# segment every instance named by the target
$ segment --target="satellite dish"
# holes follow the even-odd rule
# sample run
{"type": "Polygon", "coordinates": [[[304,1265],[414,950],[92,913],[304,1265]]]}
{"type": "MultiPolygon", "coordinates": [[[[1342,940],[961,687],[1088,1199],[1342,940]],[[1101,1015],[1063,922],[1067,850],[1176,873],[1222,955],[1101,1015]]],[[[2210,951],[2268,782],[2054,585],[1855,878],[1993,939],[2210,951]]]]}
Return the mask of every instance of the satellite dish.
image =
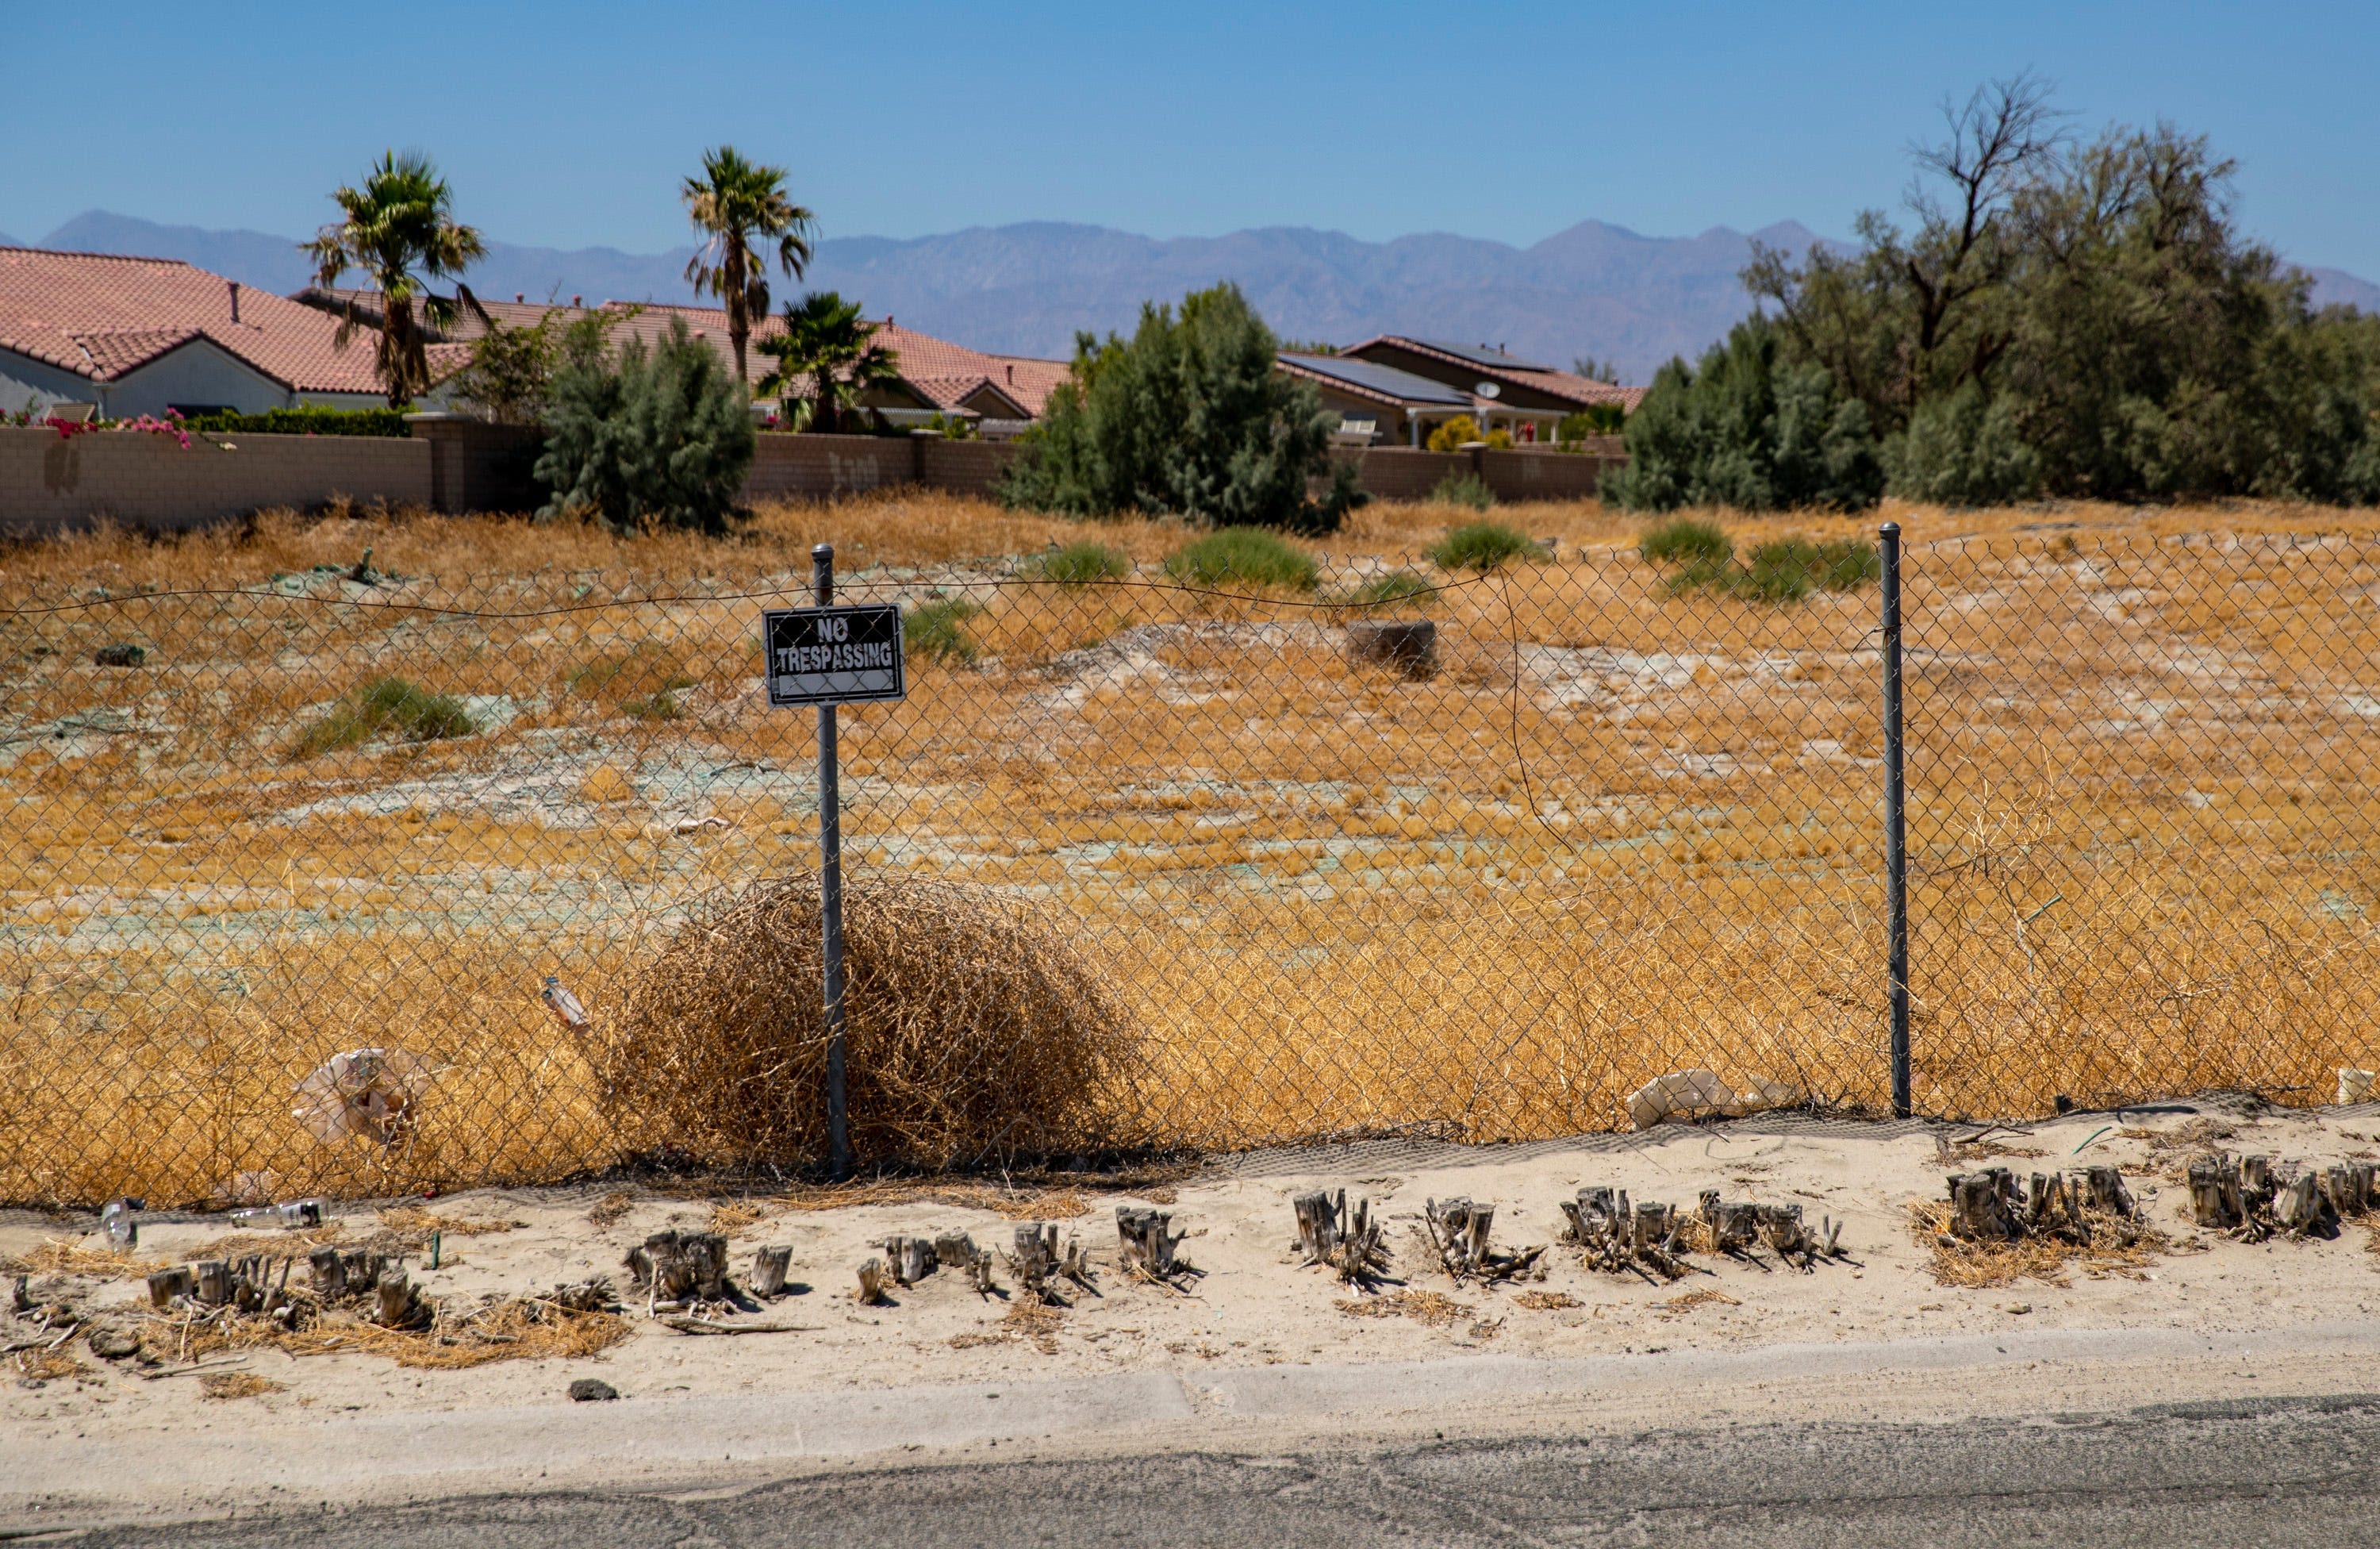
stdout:
{"type": "Polygon", "coordinates": [[[1475,394],[1479,397],[1493,400],[1500,396],[1500,385],[1491,382],[1480,382],[1475,385],[1475,394]]]}

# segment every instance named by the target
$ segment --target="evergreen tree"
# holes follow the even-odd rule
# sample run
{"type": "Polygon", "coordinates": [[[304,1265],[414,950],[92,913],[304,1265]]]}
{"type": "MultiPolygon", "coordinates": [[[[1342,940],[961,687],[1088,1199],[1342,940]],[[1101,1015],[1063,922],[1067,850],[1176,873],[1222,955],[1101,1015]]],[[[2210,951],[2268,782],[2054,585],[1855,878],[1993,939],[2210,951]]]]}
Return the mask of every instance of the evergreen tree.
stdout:
{"type": "Polygon", "coordinates": [[[1274,371],[1278,342],[1233,284],[1185,297],[1180,310],[1146,303],[1133,337],[1079,335],[1071,379],[1051,393],[1041,424],[1028,433],[1026,453],[1007,470],[1002,497],[1013,504],[1091,517],[1134,512],[1184,514],[1217,526],[1265,526],[1306,531],[1331,531],[1358,499],[1353,468],[1332,463],[1328,450],[1333,421],[1312,386],[1274,371]],[[1328,491],[1318,500],[1308,486],[1327,478],[1328,491]]]}
{"type": "Polygon", "coordinates": [[[599,519],[616,531],[635,531],[650,525],[723,532],[735,513],[735,499],[754,453],[755,434],[741,384],[731,381],[715,350],[691,337],[682,319],[673,319],[670,329],[649,350],[640,340],[626,345],[614,362],[605,360],[599,330],[565,341],[565,363],[552,380],[546,409],[547,443],[533,472],[554,492],[540,518],[572,516],[599,519]]]}
{"type": "Polygon", "coordinates": [[[2085,143],[2065,137],[2039,83],[2020,79],[1988,89],[1951,114],[1949,140],[1921,152],[1908,234],[1877,211],[1860,217],[1861,251],[1848,256],[1820,246],[1796,264],[1774,250],[1758,251],[1743,277],[1755,297],[1773,308],[1789,362],[1822,366],[1840,389],[1864,403],[1887,441],[1895,494],[1968,504],[2033,493],[2109,500],[2255,494],[2328,500],[2374,499],[2369,470],[2380,461],[2380,324],[2348,312],[2312,313],[2304,277],[2239,230],[2231,210],[2234,165],[2170,126],[2112,128],[2085,143]]]}
{"type": "Polygon", "coordinates": [[[1623,430],[1630,462],[1604,482],[1604,497],[1630,509],[1666,510],[1683,506],[1719,505],[1749,510],[1803,507],[1857,510],[1875,505],[1882,491],[1883,473],[1866,408],[1839,392],[1824,366],[1783,364],[1775,328],[1757,317],[1739,324],[1693,369],[1680,359],[1662,368],[1623,430]]]}

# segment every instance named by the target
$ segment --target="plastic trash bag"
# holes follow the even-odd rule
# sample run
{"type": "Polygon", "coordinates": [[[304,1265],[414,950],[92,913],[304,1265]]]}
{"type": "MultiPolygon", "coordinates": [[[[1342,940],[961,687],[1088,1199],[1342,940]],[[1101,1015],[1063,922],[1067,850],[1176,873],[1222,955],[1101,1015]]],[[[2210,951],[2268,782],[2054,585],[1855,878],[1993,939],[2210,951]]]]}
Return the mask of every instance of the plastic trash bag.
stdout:
{"type": "Polygon", "coordinates": [[[385,1145],[396,1142],[410,1127],[418,1102],[426,1093],[432,1071],[425,1060],[398,1049],[364,1048],[336,1055],[297,1084],[293,1116],[320,1140],[331,1144],[351,1136],[362,1136],[385,1145]]]}

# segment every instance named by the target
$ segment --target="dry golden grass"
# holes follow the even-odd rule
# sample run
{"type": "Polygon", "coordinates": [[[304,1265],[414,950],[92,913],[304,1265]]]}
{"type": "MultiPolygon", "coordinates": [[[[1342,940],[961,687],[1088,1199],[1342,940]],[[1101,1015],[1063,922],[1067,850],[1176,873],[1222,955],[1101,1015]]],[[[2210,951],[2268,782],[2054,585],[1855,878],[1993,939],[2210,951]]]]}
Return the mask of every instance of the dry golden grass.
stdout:
{"type": "Polygon", "coordinates": [[[432,1237],[463,1238],[509,1232],[528,1226],[522,1221],[443,1214],[414,1206],[394,1206],[382,1209],[377,1214],[382,1229],[396,1235],[407,1247],[426,1246],[432,1237]]]}
{"type": "MultiPolygon", "coordinates": [[[[1078,1188],[1002,1187],[978,1182],[892,1178],[795,1188],[770,1201],[775,1206],[791,1211],[825,1211],[869,1205],[923,1202],[991,1211],[1010,1220],[1062,1220],[1088,1214],[1093,1206],[1078,1188]]],[[[1108,1183],[1111,1189],[1147,1196],[1129,1177],[1108,1183]]],[[[1184,1176],[1195,1168],[1168,1169],[1174,1176],[1184,1176]]]]}
{"type": "MultiPolygon", "coordinates": [[[[1411,1123],[1484,1140],[1610,1127],[1633,1085],[1687,1065],[1785,1080],[1828,1104],[1884,1102],[1873,592],[1779,608],[1670,591],[1630,550],[1640,522],[1585,503],[1499,508],[1560,557],[1450,583],[1427,600],[1444,665],[1422,683],[1346,665],[1329,605],[1144,586],[1067,589],[1014,579],[1015,556],[1088,534],[1153,567],[1186,533],[1163,522],[1081,525],[907,494],[832,506],[773,506],[741,538],[620,541],[583,528],[436,518],[259,523],[161,543],[114,532],[0,551],[0,588],[22,611],[0,622],[0,1199],[207,1201],[238,1171],[273,1171],[284,1192],[383,1193],[599,1169],[657,1139],[607,1112],[596,1050],[623,1029],[636,979],[704,896],[812,864],[811,721],[757,702],[752,612],[807,576],[807,543],[834,538],[856,598],[965,595],[976,663],[916,663],[909,701],[843,716],[851,884],[928,877],[994,886],[1050,910],[1143,1038],[1140,1065],[1080,1092],[1072,1131],[1104,1141],[1220,1147],[1411,1123]],[[320,1144],[289,1118],[291,1086],[333,1053],[399,1045],[434,1067],[432,1092],[399,1145],[320,1144]],[[286,758],[291,732],[356,685],[382,673],[510,706],[479,737],[286,758]],[[403,582],[374,592],[273,577],[354,560],[364,545],[403,582]],[[593,1040],[568,1037],[537,997],[553,972],[595,1013],[593,1040]],[[117,638],[151,647],[149,668],[99,671],[90,651],[117,638]],[[234,584],[260,590],[212,601],[140,592],[234,584]]],[[[2215,509],[1886,510],[1907,530],[1916,1101],[1924,1112],[2008,1116],[2243,1085],[2309,1102],[2374,1050],[2374,754],[2380,754],[2380,531],[2372,514],[2247,504],[2215,509]]],[[[1323,597],[1417,554],[1463,512],[1382,505],[1326,541],[1323,597]]],[[[1718,516],[1742,538],[1872,529],[1874,519],[1718,516]]]]}
{"type": "Polygon", "coordinates": [[[130,1278],[149,1275],[164,1262],[145,1258],[132,1251],[95,1246],[73,1238],[48,1238],[23,1255],[0,1255],[0,1274],[65,1274],[105,1279],[130,1278]]]}

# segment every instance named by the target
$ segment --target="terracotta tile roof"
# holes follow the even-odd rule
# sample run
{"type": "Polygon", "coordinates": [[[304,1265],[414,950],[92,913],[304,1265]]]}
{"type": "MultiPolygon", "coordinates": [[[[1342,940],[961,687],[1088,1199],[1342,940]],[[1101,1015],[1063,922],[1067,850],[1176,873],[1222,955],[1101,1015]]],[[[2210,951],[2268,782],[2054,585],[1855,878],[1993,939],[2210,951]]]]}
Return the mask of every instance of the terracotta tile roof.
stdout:
{"type": "Polygon", "coordinates": [[[358,336],[342,350],[334,342],[337,323],[321,311],[173,260],[0,247],[0,346],[96,382],[111,381],[165,352],[203,337],[285,388],[298,391],[378,394],[371,340],[358,336]]]}
{"type": "MultiPolygon", "coordinates": [[[[359,320],[378,327],[381,315],[381,295],[375,288],[309,287],[292,294],[290,299],[341,317],[352,303],[359,320]]],[[[550,313],[560,313],[566,322],[584,314],[589,309],[569,304],[495,299],[480,296],[479,299],[493,323],[506,330],[535,326],[550,313]]],[[[433,336],[459,344],[474,340],[489,330],[478,318],[466,310],[447,330],[433,332],[433,336]]]]}
{"type": "Polygon", "coordinates": [[[1071,375],[1071,364],[1065,361],[1023,357],[994,357],[1003,370],[997,384],[1038,419],[1043,414],[1050,393],[1071,375]]]}
{"type": "Polygon", "coordinates": [[[1510,372],[1498,373],[1517,382],[1534,385],[1553,396],[1572,397],[1583,404],[1609,403],[1621,405],[1629,413],[1633,411],[1646,391],[1645,386],[1623,386],[1585,378],[1572,372],[1549,370],[1536,372],[1510,372]]]}

